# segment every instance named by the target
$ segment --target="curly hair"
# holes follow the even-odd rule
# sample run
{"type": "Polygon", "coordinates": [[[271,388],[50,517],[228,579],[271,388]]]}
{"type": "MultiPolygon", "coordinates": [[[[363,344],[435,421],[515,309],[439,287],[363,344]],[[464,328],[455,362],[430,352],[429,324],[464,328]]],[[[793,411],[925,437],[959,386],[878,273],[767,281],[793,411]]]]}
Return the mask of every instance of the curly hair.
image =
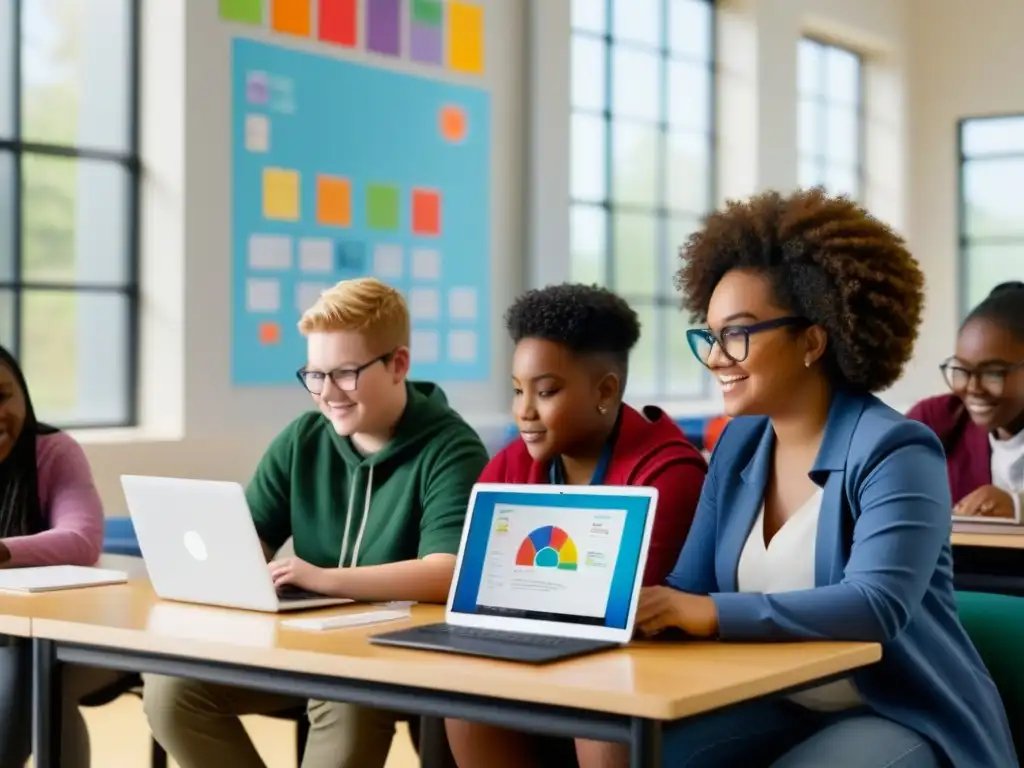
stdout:
{"type": "Polygon", "coordinates": [[[826,329],[829,341],[825,354],[825,369],[836,386],[870,392],[886,389],[899,378],[914,349],[924,305],[924,275],[899,234],[845,197],[830,197],[819,187],[785,196],[768,191],[741,202],[731,200],[724,209],[708,216],[702,229],[692,235],[679,252],[683,263],[674,281],[684,297],[683,304],[695,320],[705,323],[712,293],[723,276],[732,269],[750,269],[765,275],[780,306],[826,329]]]}
{"type": "Polygon", "coordinates": [[[520,296],[507,311],[505,318],[506,327],[515,344],[525,338],[538,338],[558,343],[578,355],[607,355],[626,373],[629,353],[639,340],[641,328],[638,316],[625,300],[609,290],[593,285],[563,283],[529,291],[520,296]]]}
{"type": "Polygon", "coordinates": [[[1015,339],[1024,341],[1024,282],[1016,281],[1011,281],[997,285],[982,302],[975,307],[964,321],[963,325],[977,319],[982,319],[990,321],[1009,330],[1015,339]]]}

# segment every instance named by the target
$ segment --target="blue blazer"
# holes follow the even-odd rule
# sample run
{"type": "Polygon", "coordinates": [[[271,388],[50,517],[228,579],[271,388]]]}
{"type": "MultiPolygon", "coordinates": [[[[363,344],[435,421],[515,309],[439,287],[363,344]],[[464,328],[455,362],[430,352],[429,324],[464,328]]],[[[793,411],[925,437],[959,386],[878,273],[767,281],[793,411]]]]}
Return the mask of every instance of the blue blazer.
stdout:
{"type": "Polygon", "coordinates": [[[815,588],[768,595],[736,592],[739,556],[758,514],[771,468],[774,431],[766,417],[740,417],[730,422],[716,445],[695,519],[668,585],[681,591],[710,595],[717,606],[720,638],[727,641],[837,640],[879,642],[884,647],[881,661],[851,675],[870,709],[931,739],[957,768],[1003,768],[1018,765],[1004,707],[990,675],[959,621],[954,595],[951,547],[951,501],[942,446],[928,427],[904,417],[873,396],[839,393],[833,400],[823,440],[809,477],[824,490],[816,538],[815,588]]]}

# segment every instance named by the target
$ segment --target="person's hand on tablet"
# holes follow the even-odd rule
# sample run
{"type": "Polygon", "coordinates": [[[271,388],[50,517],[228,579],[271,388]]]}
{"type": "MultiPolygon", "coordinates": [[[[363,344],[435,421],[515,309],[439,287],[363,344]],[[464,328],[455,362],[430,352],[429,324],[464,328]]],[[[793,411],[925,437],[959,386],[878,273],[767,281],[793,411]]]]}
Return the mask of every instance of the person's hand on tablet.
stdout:
{"type": "Polygon", "coordinates": [[[978,488],[966,496],[954,506],[953,514],[960,516],[970,516],[1008,518],[1014,517],[1015,509],[1011,494],[993,485],[986,485],[978,488]]]}
{"type": "Polygon", "coordinates": [[[717,611],[713,601],[710,597],[682,592],[668,587],[658,586],[641,589],[635,623],[638,632],[646,636],[651,636],[672,628],[677,628],[694,637],[708,637],[716,635],[718,627],[717,611]]]}

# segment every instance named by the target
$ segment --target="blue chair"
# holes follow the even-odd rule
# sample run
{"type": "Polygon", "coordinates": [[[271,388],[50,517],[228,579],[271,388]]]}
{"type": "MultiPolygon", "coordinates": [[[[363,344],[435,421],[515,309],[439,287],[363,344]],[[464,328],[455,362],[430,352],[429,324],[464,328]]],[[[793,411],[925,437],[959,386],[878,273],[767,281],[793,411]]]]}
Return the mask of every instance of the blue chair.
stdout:
{"type": "Polygon", "coordinates": [[[103,550],[104,554],[114,554],[141,557],[141,553],[135,531],[130,517],[112,517],[105,520],[105,532],[103,550]]]}

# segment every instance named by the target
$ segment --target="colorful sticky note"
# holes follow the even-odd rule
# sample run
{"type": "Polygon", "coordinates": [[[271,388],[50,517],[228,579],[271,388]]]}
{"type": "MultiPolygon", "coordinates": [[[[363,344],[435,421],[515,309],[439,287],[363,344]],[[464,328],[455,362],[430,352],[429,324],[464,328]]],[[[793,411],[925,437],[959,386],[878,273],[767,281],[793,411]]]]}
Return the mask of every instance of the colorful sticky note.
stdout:
{"type": "Polygon", "coordinates": [[[300,177],[297,171],[278,168],[265,168],[263,172],[263,214],[266,219],[274,220],[295,221],[299,220],[300,204],[300,177]]]}
{"type": "Polygon", "coordinates": [[[410,24],[410,56],[412,60],[424,63],[439,65],[443,63],[443,42],[442,27],[428,25],[414,21],[410,24]]]}
{"type": "Polygon", "coordinates": [[[317,223],[321,225],[347,227],[351,226],[351,182],[346,178],[320,174],[316,178],[316,215],[317,223]]]}
{"type": "Polygon", "coordinates": [[[311,35],[311,11],[310,0],[272,0],[271,27],[274,31],[286,34],[307,37],[311,35]]]}
{"type": "Polygon", "coordinates": [[[458,105],[443,105],[439,112],[439,130],[443,139],[452,143],[459,143],[465,139],[467,132],[467,119],[465,111],[458,105]]]}
{"type": "Polygon", "coordinates": [[[366,243],[354,241],[339,241],[336,245],[336,270],[346,272],[356,272],[362,274],[366,272],[366,243]]]}
{"type": "Polygon", "coordinates": [[[426,236],[439,236],[441,229],[441,191],[429,189],[414,189],[412,193],[412,229],[414,234],[426,236]]]}
{"type": "Polygon", "coordinates": [[[266,321],[259,324],[258,329],[258,339],[260,344],[265,345],[274,345],[280,343],[281,339],[281,330],[279,324],[275,322],[266,321]]]}
{"type": "Polygon", "coordinates": [[[236,22],[258,25],[262,24],[263,13],[262,0],[219,0],[219,11],[221,19],[225,21],[236,22]]]}
{"type": "Polygon", "coordinates": [[[399,229],[399,219],[400,199],[398,186],[391,184],[369,184],[366,191],[367,225],[372,229],[376,230],[395,231],[399,229]]]}
{"type": "Polygon", "coordinates": [[[448,45],[448,65],[451,69],[472,74],[482,74],[484,70],[484,11],[482,6],[452,0],[448,7],[449,26],[448,45]]]}
{"type": "Polygon", "coordinates": [[[319,0],[319,40],[347,47],[354,47],[357,43],[357,0],[319,0]]]}
{"type": "Polygon", "coordinates": [[[258,153],[265,153],[269,150],[270,140],[270,125],[269,120],[266,115],[258,114],[251,114],[246,116],[245,125],[245,146],[248,151],[258,153]]]}
{"type": "Polygon", "coordinates": [[[443,17],[443,8],[441,0],[412,0],[412,9],[411,18],[414,23],[435,27],[442,27],[443,17]]]}
{"type": "Polygon", "coordinates": [[[260,105],[266,105],[269,100],[269,84],[267,74],[261,71],[253,71],[246,74],[246,97],[249,103],[260,105]]]}
{"type": "Polygon", "coordinates": [[[401,0],[367,0],[367,46],[368,50],[385,55],[398,56],[400,52],[400,12],[401,0]]]}

